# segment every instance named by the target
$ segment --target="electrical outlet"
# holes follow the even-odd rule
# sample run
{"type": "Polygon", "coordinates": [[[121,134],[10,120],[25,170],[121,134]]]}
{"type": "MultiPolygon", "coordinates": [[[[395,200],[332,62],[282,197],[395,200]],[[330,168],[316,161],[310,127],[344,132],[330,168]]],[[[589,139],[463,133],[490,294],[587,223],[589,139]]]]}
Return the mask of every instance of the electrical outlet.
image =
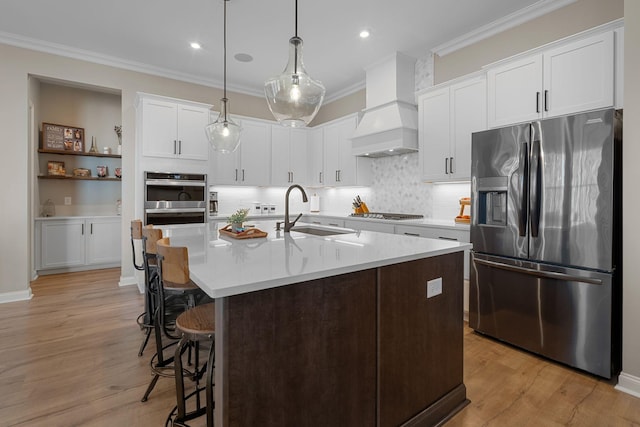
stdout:
{"type": "Polygon", "coordinates": [[[65,197],[64,198],[64,205],[71,205],[72,201],[72,198],[68,196],[67,196],[65,197]]]}
{"type": "Polygon", "coordinates": [[[442,294],[442,277],[431,280],[430,279],[427,283],[427,298],[431,298],[438,295],[442,294]]]}

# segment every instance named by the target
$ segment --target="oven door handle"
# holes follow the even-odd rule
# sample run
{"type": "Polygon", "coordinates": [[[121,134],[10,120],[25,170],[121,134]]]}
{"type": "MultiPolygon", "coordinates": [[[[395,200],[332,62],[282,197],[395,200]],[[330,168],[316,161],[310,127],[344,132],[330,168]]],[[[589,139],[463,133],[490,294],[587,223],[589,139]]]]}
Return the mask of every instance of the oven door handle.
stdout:
{"type": "Polygon", "coordinates": [[[174,180],[146,180],[145,183],[148,186],[178,186],[201,187],[205,187],[207,183],[200,181],[196,181],[174,180]]]}
{"type": "Polygon", "coordinates": [[[146,209],[145,212],[150,213],[186,213],[205,212],[206,208],[172,208],[170,209],[146,209]]]}

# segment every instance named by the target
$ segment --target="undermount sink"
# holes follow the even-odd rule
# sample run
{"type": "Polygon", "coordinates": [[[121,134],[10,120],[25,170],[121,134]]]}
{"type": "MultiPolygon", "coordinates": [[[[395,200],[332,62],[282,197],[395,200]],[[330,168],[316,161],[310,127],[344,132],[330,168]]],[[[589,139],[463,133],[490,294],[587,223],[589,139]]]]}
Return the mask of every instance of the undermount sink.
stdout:
{"type": "Polygon", "coordinates": [[[292,227],[291,231],[319,236],[328,236],[346,234],[352,233],[355,231],[349,230],[343,230],[324,228],[315,227],[307,226],[301,226],[299,227],[292,227]]]}

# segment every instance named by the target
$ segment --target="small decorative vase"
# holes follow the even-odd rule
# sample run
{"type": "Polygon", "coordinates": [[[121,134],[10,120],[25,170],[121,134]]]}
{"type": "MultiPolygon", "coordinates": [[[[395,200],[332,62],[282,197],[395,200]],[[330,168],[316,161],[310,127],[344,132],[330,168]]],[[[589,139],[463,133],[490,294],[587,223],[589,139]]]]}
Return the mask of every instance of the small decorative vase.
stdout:
{"type": "Polygon", "coordinates": [[[122,154],[122,147],[123,146],[119,145],[117,147],[117,154],[120,155],[122,154]]]}
{"type": "Polygon", "coordinates": [[[239,233],[243,231],[243,223],[232,223],[232,232],[239,233]]]}

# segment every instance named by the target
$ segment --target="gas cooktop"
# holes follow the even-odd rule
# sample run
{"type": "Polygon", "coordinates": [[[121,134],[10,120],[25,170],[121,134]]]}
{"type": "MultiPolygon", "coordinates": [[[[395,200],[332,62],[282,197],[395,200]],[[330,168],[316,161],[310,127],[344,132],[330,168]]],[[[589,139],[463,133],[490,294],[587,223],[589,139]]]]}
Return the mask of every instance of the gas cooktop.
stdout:
{"type": "Polygon", "coordinates": [[[388,213],[376,212],[369,212],[367,213],[353,213],[349,215],[353,217],[368,218],[383,219],[400,220],[419,219],[423,218],[423,215],[417,214],[388,213]]]}

